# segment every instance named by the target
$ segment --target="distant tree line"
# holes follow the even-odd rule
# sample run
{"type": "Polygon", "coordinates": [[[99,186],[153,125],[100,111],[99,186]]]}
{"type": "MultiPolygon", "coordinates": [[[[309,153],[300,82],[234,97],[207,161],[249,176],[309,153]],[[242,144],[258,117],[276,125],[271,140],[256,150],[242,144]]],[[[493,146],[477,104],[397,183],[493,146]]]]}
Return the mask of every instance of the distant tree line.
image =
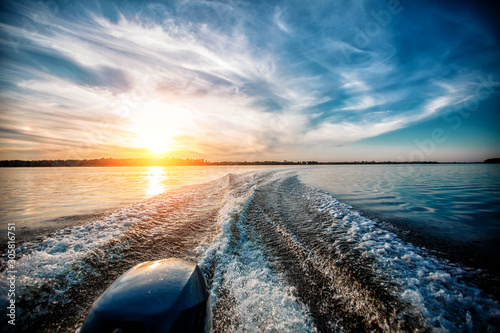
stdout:
{"type": "MultiPolygon", "coordinates": [[[[301,161],[290,161],[286,160],[282,161],[233,161],[211,162],[202,158],[188,158],[166,157],[162,158],[102,158],[98,159],[68,160],[33,160],[29,161],[23,160],[6,160],[0,161],[0,167],[79,167],[100,166],[98,167],[108,166],[198,166],[221,165],[335,165],[396,164],[437,164],[440,162],[432,161],[406,162],[385,161],[381,162],[371,161],[335,162],[301,161]]],[[[495,158],[484,161],[484,163],[500,163],[500,158],[495,158]]]]}
{"type": "Polygon", "coordinates": [[[298,162],[283,160],[285,161],[232,161],[212,162],[208,162],[208,165],[301,165],[316,164],[320,164],[320,162],[314,161],[296,161],[298,162]]]}
{"type": "Polygon", "coordinates": [[[184,166],[207,165],[210,163],[203,159],[199,159],[168,157],[164,158],[122,158],[118,159],[112,158],[88,159],[80,160],[35,160],[31,161],[17,160],[8,160],[0,161],[0,167],[65,167],[88,166],[184,166]]]}

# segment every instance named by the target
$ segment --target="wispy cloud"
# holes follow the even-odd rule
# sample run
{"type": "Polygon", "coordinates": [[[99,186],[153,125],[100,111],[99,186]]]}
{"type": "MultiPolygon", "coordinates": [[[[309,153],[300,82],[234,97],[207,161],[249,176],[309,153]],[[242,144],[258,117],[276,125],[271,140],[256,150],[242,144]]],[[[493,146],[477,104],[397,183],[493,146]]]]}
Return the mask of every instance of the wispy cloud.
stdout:
{"type": "Polygon", "coordinates": [[[498,42],[487,26],[465,11],[448,11],[438,4],[401,2],[400,12],[377,19],[381,11],[389,12],[387,6],[366,1],[304,3],[300,2],[269,3],[210,1],[174,1],[169,6],[151,3],[121,2],[90,3],[80,2],[58,3],[55,9],[42,2],[8,2],[1,20],[2,73],[0,77],[2,108],[2,158],[48,158],[57,151],[58,158],[83,154],[81,147],[86,147],[83,158],[140,153],[145,139],[167,143],[177,154],[205,156],[214,159],[246,158],[255,159],[287,156],[300,158],[301,152],[312,149],[319,155],[329,152],[335,147],[404,128],[435,117],[474,94],[477,83],[472,79],[492,68],[498,56],[498,42]],[[425,10],[425,23],[418,19],[425,10]]]}

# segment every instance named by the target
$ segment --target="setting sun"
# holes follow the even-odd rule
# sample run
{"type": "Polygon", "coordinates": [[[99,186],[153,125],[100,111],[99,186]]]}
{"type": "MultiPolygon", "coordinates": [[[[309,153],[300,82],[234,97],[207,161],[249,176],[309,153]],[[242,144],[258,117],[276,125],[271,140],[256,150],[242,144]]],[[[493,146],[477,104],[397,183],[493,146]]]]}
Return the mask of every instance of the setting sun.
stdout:
{"type": "Polygon", "coordinates": [[[171,150],[172,140],[168,132],[160,129],[157,125],[152,124],[144,127],[134,132],[138,135],[137,146],[140,148],[147,148],[151,153],[158,154],[165,153],[171,150]]]}
{"type": "Polygon", "coordinates": [[[185,125],[186,114],[180,110],[175,106],[169,105],[155,101],[157,102],[141,103],[135,115],[131,117],[131,123],[130,128],[136,137],[135,145],[139,148],[147,148],[152,154],[160,154],[169,152],[173,149],[175,142],[174,138],[182,132],[182,126],[185,125]]]}
{"type": "Polygon", "coordinates": [[[170,147],[167,145],[160,142],[151,142],[146,146],[150,151],[151,153],[156,154],[161,154],[166,152],[170,150],[170,147]]]}
{"type": "Polygon", "coordinates": [[[135,131],[138,137],[137,142],[137,146],[141,148],[147,148],[151,153],[156,154],[160,154],[165,153],[171,150],[172,146],[172,140],[171,135],[167,130],[161,129],[159,125],[154,123],[150,124],[145,124],[139,129],[135,131]]]}

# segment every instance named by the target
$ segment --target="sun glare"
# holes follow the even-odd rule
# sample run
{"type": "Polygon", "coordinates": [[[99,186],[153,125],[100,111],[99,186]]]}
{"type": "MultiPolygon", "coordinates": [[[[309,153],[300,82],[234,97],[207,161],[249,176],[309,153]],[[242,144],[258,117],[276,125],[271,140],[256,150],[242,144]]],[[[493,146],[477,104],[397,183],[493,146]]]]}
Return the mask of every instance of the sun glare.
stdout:
{"type": "Polygon", "coordinates": [[[172,145],[171,140],[160,133],[154,134],[156,133],[147,134],[141,135],[142,137],[140,143],[141,148],[147,148],[151,153],[156,154],[162,154],[167,152],[171,150],[172,145]]]}
{"type": "Polygon", "coordinates": [[[140,148],[147,148],[153,154],[162,154],[173,150],[175,142],[174,137],[180,134],[180,129],[186,115],[175,107],[158,102],[142,103],[133,117],[131,117],[131,129],[136,136],[136,141],[135,145],[140,148]]]}
{"type": "Polygon", "coordinates": [[[168,145],[160,142],[156,142],[155,141],[148,143],[146,146],[152,154],[160,154],[168,152],[170,150],[168,145]]]}

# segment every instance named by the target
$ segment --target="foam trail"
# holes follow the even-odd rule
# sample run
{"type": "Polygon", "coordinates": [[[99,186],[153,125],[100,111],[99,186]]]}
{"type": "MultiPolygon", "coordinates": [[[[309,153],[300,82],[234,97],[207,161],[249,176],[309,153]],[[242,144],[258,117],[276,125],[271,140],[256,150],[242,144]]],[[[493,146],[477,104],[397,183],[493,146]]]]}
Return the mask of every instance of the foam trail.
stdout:
{"type": "MultiPolygon", "coordinates": [[[[18,250],[18,267],[19,332],[74,332],[81,324],[91,304],[119,275],[140,262],[175,257],[199,263],[206,275],[213,298],[214,327],[217,332],[241,332],[270,331],[289,332],[432,331],[441,332],[470,331],[495,332],[500,326],[500,307],[497,301],[475,285],[476,272],[466,267],[448,262],[402,240],[376,223],[326,193],[300,183],[295,170],[255,172],[235,175],[230,174],[215,181],[176,189],[135,204],[105,218],[86,225],[63,229],[41,241],[23,244],[18,250]]],[[[0,281],[1,295],[6,295],[6,278],[0,281]]],[[[5,259],[2,263],[5,276],[5,259]]]]}
{"type": "Polygon", "coordinates": [[[246,212],[253,199],[254,193],[257,188],[256,182],[247,182],[243,179],[232,177],[236,189],[221,211],[219,222],[221,232],[217,240],[209,247],[201,250],[203,254],[200,263],[208,277],[208,282],[213,294],[214,327],[216,331],[233,332],[255,332],[259,331],[282,332],[317,332],[307,307],[295,295],[294,288],[288,285],[281,274],[275,274],[260,245],[253,240],[252,232],[246,222],[246,212]]]}
{"type": "MultiPolygon", "coordinates": [[[[19,292],[23,292],[23,285],[32,288],[39,288],[45,281],[65,276],[66,288],[77,282],[71,271],[72,266],[86,256],[92,253],[98,255],[100,247],[112,246],[108,243],[114,242],[132,225],[149,218],[148,211],[153,210],[158,203],[153,200],[147,202],[141,202],[126,208],[103,219],[87,225],[72,227],[60,230],[40,242],[33,242],[25,243],[17,249],[16,269],[20,288],[19,292]]],[[[123,241],[117,248],[120,253],[128,244],[123,241]]],[[[6,288],[6,282],[3,278],[0,282],[0,288],[6,288]]],[[[57,294],[63,295],[66,290],[57,290],[57,294]]],[[[119,260],[118,254],[112,259],[119,260]]],[[[111,258],[100,258],[105,261],[111,258]]]]}
{"type": "Polygon", "coordinates": [[[398,297],[413,306],[426,317],[429,326],[435,331],[455,331],[459,330],[482,331],[494,331],[500,317],[500,308],[498,302],[467,281],[470,280],[471,270],[456,264],[452,264],[438,258],[413,245],[404,243],[394,234],[378,227],[374,221],[364,217],[347,205],[339,202],[327,194],[308,187],[303,197],[308,201],[310,209],[324,215],[331,224],[327,231],[333,234],[342,233],[347,241],[354,243],[362,256],[373,259],[373,269],[378,276],[396,284],[399,290],[398,297]]]}
{"type": "Polygon", "coordinates": [[[352,331],[380,330],[385,331],[450,331],[465,330],[494,331],[499,327],[499,303],[470,282],[474,277],[469,269],[456,264],[451,264],[400,240],[396,235],[381,228],[376,223],[325,193],[302,184],[295,175],[283,174],[260,188],[249,210],[251,220],[262,241],[276,259],[277,266],[291,285],[296,286],[301,300],[309,306],[316,323],[321,331],[345,330],[352,331]]]}
{"type": "MultiPolygon", "coordinates": [[[[203,184],[185,187],[141,201],[103,219],[86,225],[67,228],[50,235],[40,242],[30,242],[20,246],[16,265],[17,271],[17,300],[19,306],[17,331],[32,331],[44,326],[46,331],[73,331],[82,321],[91,304],[117,277],[136,264],[143,261],[174,257],[196,261],[195,252],[197,246],[210,240],[216,232],[214,221],[220,205],[224,201],[227,187],[227,176],[218,180],[203,184]]],[[[5,291],[8,285],[3,277],[0,287],[5,291]]],[[[1,303],[6,304],[6,292],[2,292],[1,303]]]]}

